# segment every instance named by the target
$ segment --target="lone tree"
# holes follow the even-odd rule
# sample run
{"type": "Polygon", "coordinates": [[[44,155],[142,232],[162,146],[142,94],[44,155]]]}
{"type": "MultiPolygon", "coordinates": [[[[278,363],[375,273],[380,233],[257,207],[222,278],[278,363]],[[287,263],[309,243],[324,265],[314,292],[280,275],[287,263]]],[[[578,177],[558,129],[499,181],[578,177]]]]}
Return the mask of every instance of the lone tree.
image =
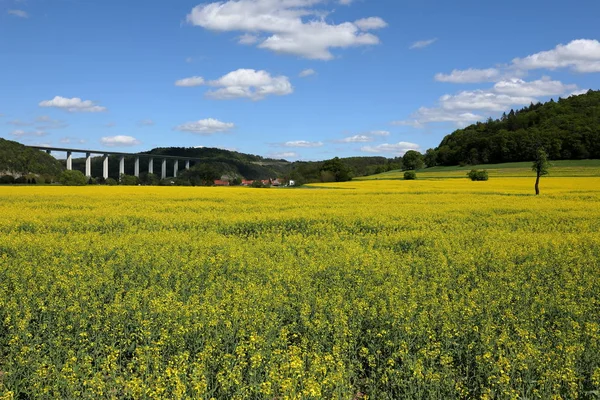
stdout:
{"type": "Polygon", "coordinates": [[[415,170],[422,169],[424,165],[423,156],[420,152],[413,150],[408,150],[404,155],[402,159],[403,165],[403,170],[415,170]]]}
{"type": "Polygon", "coordinates": [[[548,156],[546,152],[543,148],[539,148],[536,153],[536,157],[534,161],[532,166],[532,170],[536,172],[536,176],[535,189],[536,195],[539,195],[539,185],[540,177],[549,173],[548,169],[552,166],[548,160],[548,156]]]}

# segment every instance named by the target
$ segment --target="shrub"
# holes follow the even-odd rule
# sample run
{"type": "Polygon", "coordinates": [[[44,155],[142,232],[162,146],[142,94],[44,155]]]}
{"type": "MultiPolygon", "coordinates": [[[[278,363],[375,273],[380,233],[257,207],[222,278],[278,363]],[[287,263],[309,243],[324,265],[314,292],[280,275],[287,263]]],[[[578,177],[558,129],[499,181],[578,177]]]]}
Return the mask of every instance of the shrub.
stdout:
{"type": "Polygon", "coordinates": [[[17,178],[16,178],[14,182],[16,184],[27,184],[27,178],[25,176],[21,176],[17,178]]]}
{"type": "Polygon", "coordinates": [[[140,184],[140,181],[138,177],[130,175],[122,174],[121,173],[120,180],[120,185],[136,186],[140,184]]]}
{"type": "Polygon", "coordinates": [[[488,172],[485,170],[477,170],[473,169],[467,174],[469,178],[473,181],[487,181],[488,179],[488,172]]]}
{"type": "Polygon", "coordinates": [[[175,182],[172,178],[164,178],[166,179],[161,179],[159,182],[159,186],[172,186],[176,183],[175,182]]]}
{"type": "Polygon", "coordinates": [[[263,184],[261,180],[255,180],[251,185],[251,187],[256,188],[266,188],[270,187],[270,184],[263,184]]]}
{"type": "Polygon", "coordinates": [[[62,172],[59,178],[59,182],[63,185],[68,186],[83,186],[87,184],[87,178],[81,171],[73,170],[67,170],[62,172]]]}
{"type": "Polygon", "coordinates": [[[11,184],[15,183],[15,178],[11,175],[2,175],[4,176],[0,176],[0,184],[11,184]]]}
{"type": "Polygon", "coordinates": [[[112,186],[114,186],[118,184],[118,183],[114,178],[110,178],[110,177],[106,179],[104,183],[107,185],[112,186]]]}
{"type": "Polygon", "coordinates": [[[404,174],[404,180],[415,180],[416,178],[416,172],[414,171],[406,171],[404,174]]]}

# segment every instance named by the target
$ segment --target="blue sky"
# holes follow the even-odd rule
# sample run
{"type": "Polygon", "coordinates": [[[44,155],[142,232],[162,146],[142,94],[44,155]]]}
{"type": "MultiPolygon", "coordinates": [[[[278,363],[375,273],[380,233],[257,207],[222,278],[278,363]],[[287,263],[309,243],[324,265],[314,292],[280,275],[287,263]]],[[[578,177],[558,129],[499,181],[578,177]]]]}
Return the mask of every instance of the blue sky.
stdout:
{"type": "Polygon", "coordinates": [[[600,88],[599,1],[492,1],[304,0],[230,0],[217,3],[193,1],[0,0],[0,136],[27,144],[135,152],[162,146],[197,146],[218,147],[278,158],[314,160],[340,156],[369,155],[398,156],[410,149],[427,150],[456,128],[530,103],[600,88]]]}

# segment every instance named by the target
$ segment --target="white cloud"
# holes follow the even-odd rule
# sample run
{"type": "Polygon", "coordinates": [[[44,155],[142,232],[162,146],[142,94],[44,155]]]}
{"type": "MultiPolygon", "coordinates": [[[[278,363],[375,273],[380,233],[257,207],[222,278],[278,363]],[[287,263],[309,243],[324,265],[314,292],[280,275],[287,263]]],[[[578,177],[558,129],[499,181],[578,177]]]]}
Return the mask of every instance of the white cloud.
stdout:
{"type": "Polygon", "coordinates": [[[449,111],[439,108],[433,108],[421,107],[418,111],[412,114],[408,120],[394,121],[391,123],[394,125],[407,126],[411,126],[415,128],[422,128],[425,124],[432,123],[454,123],[459,126],[464,126],[470,123],[483,119],[483,116],[468,112],[455,112],[449,111]]]}
{"type": "Polygon", "coordinates": [[[144,119],[139,122],[139,125],[144,126],[151,126],[155,125],[155,122],[151,119],[144,119]]]}
{"type": "Polygon", "coordinates": [[[215,90],[207,92],[207,96],[218,99],[248,98],[254,100],[261,100],[270,95],[274,95],[281,96],[293,93],[293,87],[287,77],[282,75],[273,77],[266,71],[263,70],[257,71],[253,69],[238,69],[227,74],[216,80],[208,82],[208,85],[220,88],[215,90]]]}
{"type": "Polygon", "coordinates": [[[501,112],[516,106],[524,106],[538,102],[538,97],[561,95],[577,90],[577,85],[564,84],[559,81],[552,80],[548,76],[541,79],[530,82],[515,78],[508,80],[502,80],[496,83],[492,88],[483,90],[463,91],[453,95],[447,94],[441,97],[438,102],[439,107],[430,108],[422,107],[416,112],[411,115],[409,119],[393,122],[393,124],[422,128],[427,123],[450,122],[462,127],[485,118],[477,112],[501,112]]]}
{"type": "Polygon", "coordinates": [[[533,97],[542,96],[550,96],[563,94],[577,89],[577,85],[571,84],[564,84],[559,81],[554,81],[547,77],[543,77],[542,79],[528,82],[521,79],[513,79],[499,82],[494,85],[494,91],[497,93],[518,97],[527,96],[533,97]]]}
{"type": "Polygon", "coordinates": [[[437,41],[438,40],[437,38],[433,38],[433,39],[417,41],[412,44],[409,48],[410,49],[419,49],[427,47],[431,45],[437,41]]]}
{"type": "Polygon", "coordinates": [[[178,126],[175,129],[179,131],[186,132],[194,133],[204,135],[208,135],[216,133],[223,133],[231,130],[236,126],[232,123],[229,123],[220,121],[212,118],[207,118],[209,119],[205,119],[193,122],[189,122],[178,126]]]}
{"type": "Polygon", "coordinates": [[[71,137],[64,137],[60,139],[60,143],[65,144],[71,144],[75,143],[78,144],[82,144],[86,143],[86,140],[82,139],[79,139],[71,137]]]}
{"type": "Polygon", "coordinates": [[[270,95],[276,95],[281,96],[293,93],[293,87],[287,77],[282,75],[273,77],[267,71],[261,70],[257,71],[253,69],[238,69],[223,76],[218,79],[206,82],[203,78],[198,76],[182,79],[174,83],[178,86],[183,86],[188,87],[205,85],[219,88],[207,92],[206,95],[212,98],[221,99],[248,98],[254,100],[261,100],[270,95]]]}
{"type": "Polygon", "coordinates": [[[513,61],[513,66],[524,70],[541,69],[546,69],[569,68],[577,72],[586,73],[600,72],[600,44],[599,40],[580,39],[572,41],[566,45],[560,44],[553,49],[548,51],[544,51],[522,58],[515,58],[513,61]]]}
{"type": "Polygon", "coordinates": [[[299,77],[303,78],[306,77],[316,74],[316,71],[313,69],[306,69],[302,71],[301,71],[299,75],[299,77]]]}
{"type": "Polygon", "coordinates": [[[568,97],[575,96],[577,96],[582,95],[587,93],[590,89],[583,89],[581,90],[577,90],[569,94],[568,97]]]}
{"type": "Polygon", "coordinates": [[[195,76],[191,77],[178,80],[175,83],[176,86],[183,87],[191,87],[200,86],[204,84],[204,78],[203,78],[199,76],[195,76]]]}
{"type": "Polygon", "coordinates": [[[459,83],[469,83],[492,82],[496,81],[500,78],[501,74],[499,70],[495,68],[483,69],[475,69],[471,68],[466,70],[454,70],[449,74],[445,74],[439,73],[435,75],[435,80],[440,82],[459,83]]]}
{"type": "Polygon", "coordinates": [[[22,18],[29,18],[29,14],[25,11],[16,9],[7,10],[8,14],[16,16],[22,18]]]}
{"type": "MultiPolygon", "coordinates": [[[[331,24],[325,21],[326,13],[312,8],[318,4],[327,2],[327,0],[231,0],[198,5],[187,16],[187,21],[193,25],[216,31],[244,32],[256,37],[258,47],[281,53],[291,54],[312,59],[330,60],[334,57],[330,50],[334,48],[345,48],[353,46],[375,45],[379,43],[379,38],[373,34],[365,32],[356,23],[346,22],[339,24],[331,24]],[[267,38],[258,38],[259,33],[265,33],[267,38]]],[[[383,20],[375,17],[356,21],[364,28],[383,27],[383,20]]],[[[349,0],[342,0],[342,4],[350,4],[349,0]]]]}
{"type": "Polygon", "coordinates": [[[370,136],[364,135],[356,135],[348,137],[347,137],[343,139],[337,140],[334,142],[341,143],[366,143],[374,141],[372,140],[374,139],[370,136]]]}
{"type": "Polygon", "coordinates": [[[48,116],[40,116],[35,119],[35,122],[40,126],[36,127],[41,130],[52,129],[61,129],[65,128],[69,126],[65,121],[59,120],[55,120],[48,116]]]}
{"type": "Polygon", "coordinates": [[[52,107],[62,109],[69,112],[102,112],[107,110],[106,107],[100,106],[93,102],[89,100],[84,101],[79,98],[66,98],[59,96],[57,96],[51,100],[42,101],[39,104],[40,107],[52,107]]]}
{"type": "Polygon", "coordinates": [[[319,141],[320,142],[313,142],[301,140],[297,140],[299,141],[289,141],[278,145],[285,147],[306,148],[312,148],[319,147],[323,146],[323,143],[319,141]]]}
{"type": "Polygon", "coordinates": [[[367,134],[371,135],[380,136],[389,136],[390,134],[390,132],[389,131],[381,130],[374,130],[367,133],[367,134]]]}
{"type": "Polygon", "coordinates": [[[394,144],[383,144],[375,146],[367,146],[361,147],[361,152],[372,153],[378,153],[376,154],[387,153],[397,155],[404,155],[407,151],[412,150],[419,150],[420,146],[417,144],[409,142],[401,142],[394,144]]]}
{"type": "Polygon", "coordinates": [[[185,59],[186,63],[191,63],[193,62],[193,58],[192,57],[188,57],[185,59]]]}
{"type": "Polygon", "coordinates": [[[120,147],[133,146],[141,144],[141,142],[132,136],[118,135],[117,136],[107,137],[102,137],[100,141],[103,145],[110,147],[120,147]]]}
{"type": "Polygon", "coordinates": [[[47,135],[47,132],[40,130],[31,131],[19,130],[15,130],[11,132],[12,135],[18,137],[30,136],[34,136],[39,137],[47,135]]]}
{"type": "Polygon", "coordinates": [[[382,19],[378,17],[368,17],[370,18],[365,18],[357,20],[354,23],[358,28],[364,31],[384,28],[389,25],[382,19]]]}
{"type": "Polygon", "coordinates": [[[256,35],[248,33],[245,33],[238,38],[238,43],[240,44],[247,45],[251,45],[256,43],[260,41],[260,37],[256,35]]]}
{"type": "Polygon", "coordinates": [[[270,153],[267,155],[269,158],[278,159],[283,159],[298,158],[300,157],[298,153],[294,152],[282,152],[278,153],[270,153]]]}
{"type": "Polygon", "coordinates": [[[515,105],[528,105],[533,102],[537,101],[534,97],[526,96],[513,96],[495,93],[487,90],[476,90],[472,91],[463,91],[453,95],[445,95],[440,98],[440,103],[442,108],[449,111],[466,110],[476,110],[503,111],[515,105]]]}
{"type": "Polygon", "coordinates": [[[12,120],[7,122],[7,124],[11,124],[10,125],[23,127],[24,126],[30,126],[34,124],[32,122],[24,121],[17,119],[16,120],[12,120]]]}

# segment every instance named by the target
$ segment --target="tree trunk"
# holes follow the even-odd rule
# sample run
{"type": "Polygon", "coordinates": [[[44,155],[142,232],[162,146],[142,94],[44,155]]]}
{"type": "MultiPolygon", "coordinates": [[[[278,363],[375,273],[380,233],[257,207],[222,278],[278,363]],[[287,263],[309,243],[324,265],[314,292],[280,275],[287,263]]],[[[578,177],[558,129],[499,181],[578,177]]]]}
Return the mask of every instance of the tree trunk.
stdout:
{"type": "Polygon", "coordinates": [[[539,195],[539,186],[540,176],[538,172],[536,179],[535,185],[535,189],[536,195],[539,195]]]}

